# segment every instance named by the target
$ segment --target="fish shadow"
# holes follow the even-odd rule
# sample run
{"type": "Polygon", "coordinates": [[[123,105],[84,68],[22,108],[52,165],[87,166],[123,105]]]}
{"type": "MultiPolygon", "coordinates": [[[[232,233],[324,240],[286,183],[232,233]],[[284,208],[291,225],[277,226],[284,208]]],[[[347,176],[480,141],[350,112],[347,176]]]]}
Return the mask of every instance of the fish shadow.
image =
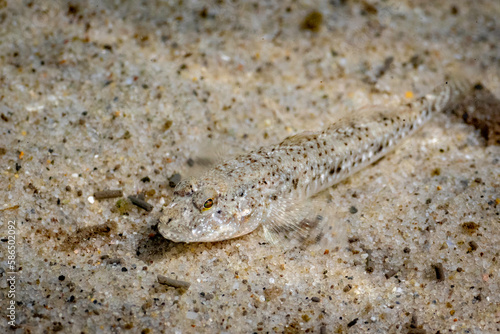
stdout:
{"type": "Polygon", "coordinates": [[[187,252],[189,248],[186,243],[177,243],[164,238],[157,230],[157,221],[155,224],[143,227],[141,231],[138,232],[139,240],[136,249],[136,257],[146,263],[152,263],[159,260],[163,260],[166,258],[178,257],[187,252]]]}

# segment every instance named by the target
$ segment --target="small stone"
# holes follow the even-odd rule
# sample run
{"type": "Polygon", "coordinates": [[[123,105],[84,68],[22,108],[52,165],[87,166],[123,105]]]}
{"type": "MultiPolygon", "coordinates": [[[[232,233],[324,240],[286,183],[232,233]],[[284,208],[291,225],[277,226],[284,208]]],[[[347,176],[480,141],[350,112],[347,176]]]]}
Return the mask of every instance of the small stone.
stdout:
{"type": "Polygon", "coordinates": [[[349,210],[351,214],[354,214],[358,212],[358,210],[355,206],[351,206],[349,210]]]}
{"type": "Polygon", "coordinates": [[[432,266],[434,269],[436,277],[436,280],[440,282],[443,281],[444,281],[445,277],[444,270],[442,263],[436,263],[438,264],[433,264],[432,266]]]}
{"type": "Polygon", "coordinates": [[[323,22],[323,16],[321,12],[317,11],[312,11],[305,17],[300,26],[302,30],[309,30],[313,32],[318,32],[323,22]]]}
{"type": "Polygon", "coordinates": [[[205,298],[206,300],[210,300],[214,298],[214,294],[210,293],[206,293],[208,294],[205,294],[205,298]]]}
{"type": "Polygon", "coordinates": [[[470,235],[474,234],[476,232],[480,225],[475,223],[476,222],[465,222],[467,223],[462,223],[461,225],[463,232],[464,232],[470,235]]]}
{"type": "Polygon", "coordinates": [[[352,289],[352,285],[351,284],[347,284],[343,289],[344,292],[348,292],[352,289]]]}
{"type": "Polygon", "coordinates": [[[144,200],[143,197],[141,198],[140,194],[137,196],[129,196],[128,198],[134,205],[139,207],[143,209],[148,212],[152,211],[154,206],[144,200]]]}
{"type": "Polygon", "coordinates": [[[98,200],[105,199],[120,197],[124,196],[122,190],[104,190],[102,191],[98,191],[94,193],[94,198],[98,200]]]}
{"type": "Polygon", "coordinates": [[[175,188],[177,184],[181,181],[181,175],[179,173],[175,173],[177,174],[173,174],[168,180],[169,182],[169,186],[172,188],[175,188]]]}
{"type": "Polygon", "coordinates": [[[470,241],[469,244],[471,251],[473,251],[477,250],[478,246],[478,244],[474,241],[470,241]]]}
{"type": "Polygon", "coordinates": [[[386,279],[388,279],[394,276],[398,271],[399,270],[389,270],[385,275],[386,279]]]}
{"type": "Polygon", "coordinates": [[[165,131],[169,129],[170,129],[171,125],[172,127],[173,122],[172,120],[168,120],[164,123],[163,128],[164,132],[165,131]]]}
{"type": "Polygon", "coordinates": [[[315,302],[319,302],[322,300],[320,298],[315,296],[316,297],[312,297],[311,300],[311,301],[315,302]]]}
{"type": "Polygon", "coordinates": [[[354,326],[357,322],[358,320],[358,318],[355,318],[355,319],[349,322],[347,326],[350,327],[354,326]]]}
{"type": "Polygon", "coordinates": [[[172,287],[179,288],[187,289],[189,288],[191,284],[189,282],[178,280],[173,279],[162,275],[158,275],[157,278],[158,282],[163,285],[167,285],[172,287]]]}
{"type": "Polygon", "coordinates": [[[61,275],[58,277],[59,281],[64,281],[65,280],[65,276],[63,275],[61,275]]]}

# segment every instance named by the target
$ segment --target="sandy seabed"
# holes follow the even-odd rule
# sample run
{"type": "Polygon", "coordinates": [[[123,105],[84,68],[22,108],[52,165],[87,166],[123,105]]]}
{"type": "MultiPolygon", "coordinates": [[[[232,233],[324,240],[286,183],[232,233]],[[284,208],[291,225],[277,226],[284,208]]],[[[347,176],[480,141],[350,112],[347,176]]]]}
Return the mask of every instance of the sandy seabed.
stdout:
{"type": "Polygon", "coordinates": [[[174,174],[188,175],[197,156],[224,146],[229,151],[244,151],[276,142],[300,131],[323,128],[339,117],[371,105],[399,105],[445,81],[445,73],[459,70],[500,96],[500,1],[255,1],[9,1],[0,1],[0,258],[1,332],[30,333],[429,333],[495,333],[500,329],[500,146],[488,145],[477,129],[447,115],[439,115],[387,157],[319,196],[333,217],[336,243],[282,251],[266,242],[259,231],[240,238],[217,243],[175,244],[164,239],[153,229],[160,211],[173,195],[169,180],[174,174]],[[170,287],[158,283],[158,275],[191,283],[188,289],[170,287]],[[94,193],[110,189],[122,189],[123,197],[97,200],[94,193]],[[154,209],[149,212],[130,203],[127,196],[142,196],[154,209]],[[15,254],[9,253],[9,232],[16,231],[15,254]],[[14,319],[8,319],[10,305],[15,305],[14,319]]]}

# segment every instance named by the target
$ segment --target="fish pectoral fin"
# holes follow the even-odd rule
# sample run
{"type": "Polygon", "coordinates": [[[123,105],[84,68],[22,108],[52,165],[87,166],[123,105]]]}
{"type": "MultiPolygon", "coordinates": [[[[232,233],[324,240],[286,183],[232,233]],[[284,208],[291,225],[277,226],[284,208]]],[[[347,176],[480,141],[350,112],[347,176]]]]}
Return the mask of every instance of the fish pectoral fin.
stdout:
{"type": "Polygon", "coordinates": [[[269,216],[262,225],[265,237],[270,243],[288,247],[299,246],[318,243],[322,239],[324,229],[327,225],[327,219],[321,211],[317,202],[311,198],[307,200],[298,201],[280,200],[271,206],[269,216]]]}

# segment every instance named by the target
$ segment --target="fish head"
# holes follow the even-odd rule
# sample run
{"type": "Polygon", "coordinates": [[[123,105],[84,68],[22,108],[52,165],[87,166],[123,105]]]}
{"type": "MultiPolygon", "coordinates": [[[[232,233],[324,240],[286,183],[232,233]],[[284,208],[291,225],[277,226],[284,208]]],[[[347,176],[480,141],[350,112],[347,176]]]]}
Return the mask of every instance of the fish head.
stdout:
{"type": "Polygon", "coordinates": [[[234,238],[250,232],[258,226],[255,219],[251,219],[252,213],[245,199],[227,186],[230,182],[221,177],[214,177],[212,174],[197,178],[191,178],[180,182],[174,190],[174,195],[172,201],[163,211],[159,219],[158,230],[166,239],[176,242],[214,242],[234,238]]]}

